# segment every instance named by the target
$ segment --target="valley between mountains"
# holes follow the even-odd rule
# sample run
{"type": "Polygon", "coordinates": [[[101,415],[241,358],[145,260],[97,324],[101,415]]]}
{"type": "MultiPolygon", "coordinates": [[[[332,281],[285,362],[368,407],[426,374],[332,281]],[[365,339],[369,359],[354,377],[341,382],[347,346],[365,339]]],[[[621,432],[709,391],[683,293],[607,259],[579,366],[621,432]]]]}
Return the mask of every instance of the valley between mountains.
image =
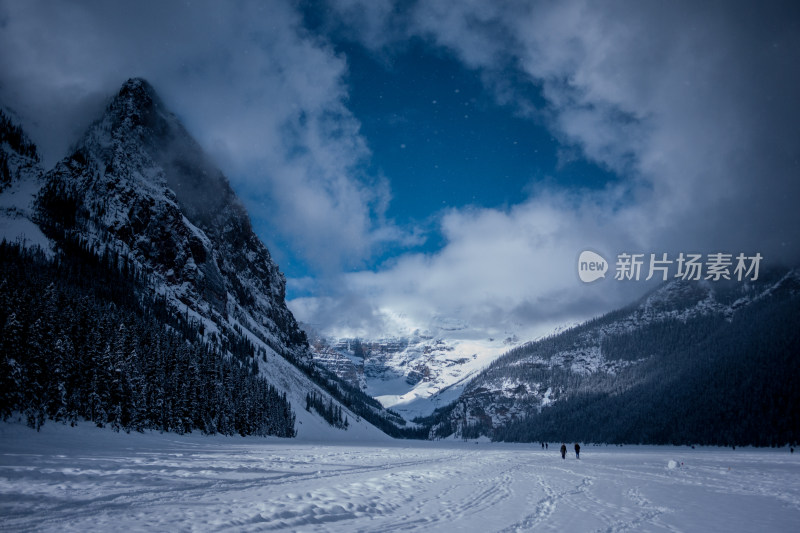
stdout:
{"type": "Polygon", "coordinates": [[[574,441],[647,444],[782,445],[800,440],[798,366],[792,359],[800,350],[800,270],[774,266],[749,282],[670,280],[631,305],[540,339],[520,339],[511,331],[505,338],[465,341],[457,336],[459,325],[445,322],[401,336],[371,339],[332,337],[297,322],[286,302],[286,279],[251,225],[249,215],[228,181],[146,80],[128,79],[66,157],[49,170],[42,167],[37,148],[9,112],[2,115],[0,143],[0,228],[3,240],[1,300],[3,393],[1,407],[4,418],[18,417],[35,429],[52,422],[74,424],[84,420],[120,431],[295,436],[354,441],[365,438],[486,438],[502,441],[574,441]]]}

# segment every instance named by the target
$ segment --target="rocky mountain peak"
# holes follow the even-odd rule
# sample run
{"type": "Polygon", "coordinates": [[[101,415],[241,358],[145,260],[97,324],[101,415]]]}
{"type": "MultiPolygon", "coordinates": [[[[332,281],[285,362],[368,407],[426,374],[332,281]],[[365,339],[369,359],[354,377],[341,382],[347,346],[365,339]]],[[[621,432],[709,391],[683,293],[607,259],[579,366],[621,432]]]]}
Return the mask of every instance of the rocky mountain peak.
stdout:
{"type": "Polygon", "coordinates": [[[145,80],[141,78],[131,78],[125,82],[108,107],[108,111],[112,113],[120,120],[127,121],[130,127],[145,126],[151,126],[155,122],[163,107],[153,87],[145,80]]]}
{"type": "Polygon", "coordinates": [[[225,176],[160,99],[153,87],[144,79],[132,78],[125,82],[102,116],[90,126],[73,154],[60,162],[46,175],[46,184],[40,197],[40,218],[53,235],[65,235],[96,247],[111,248],[159,278],[159,282],[177,302],[212,320],[224,320],[233,315],[238,323],[269,343],[279,353],[300,355],[308,351],[305,338],[285,304],[285,279],[263,244],[253,231],[246,210],[231,188],[225,176]]]}
{"type": "Polygon", "coordinates": [[[135,77],[133,78],[129,78],[121,87],[118,94],[119,98],[139,100],[141,102],[152,102],[154,98],[157,98],[156,92],[148,81],[139,77],[135,77]]]}

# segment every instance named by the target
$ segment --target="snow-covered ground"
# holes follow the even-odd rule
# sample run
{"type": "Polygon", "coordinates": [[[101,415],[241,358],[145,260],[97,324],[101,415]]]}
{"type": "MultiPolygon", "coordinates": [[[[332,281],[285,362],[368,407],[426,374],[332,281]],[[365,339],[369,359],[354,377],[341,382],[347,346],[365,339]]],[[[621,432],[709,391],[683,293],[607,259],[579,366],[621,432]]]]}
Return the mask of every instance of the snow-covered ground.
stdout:
{"type": "Polygon", "coordinates": [[[572,452],[564,462],[553,444],[546,453],[538,446],[482,443],[393,441],[380,443],[332,444],[274,439],[158,434],[118,434],[83,424],[76,429],[48,422],[39,434],[16,423],[0,423],[0,531],[398,531],[679,531],[800,531],[800,453],[791,455],[788,450],[696,449],[669,447],[583,447],[581,461],[572,452]]]}

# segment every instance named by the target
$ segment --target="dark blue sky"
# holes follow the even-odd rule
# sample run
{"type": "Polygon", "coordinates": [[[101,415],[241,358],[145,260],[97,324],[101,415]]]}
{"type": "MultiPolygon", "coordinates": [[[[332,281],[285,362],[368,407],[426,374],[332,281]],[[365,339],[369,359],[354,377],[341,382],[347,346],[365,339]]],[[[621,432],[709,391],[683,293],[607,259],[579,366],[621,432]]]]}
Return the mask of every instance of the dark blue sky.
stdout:
{"type": "MultiPolygon", "coordinates": [[[[542,181],[565,188],[601,188],[616,178],[614,174],[576,155],[559,157],[564,148],[537,117],[522,117],[512,106],[500,105],[482,81],[478,72],[469,69],[445,51],[438,50],[419,39],[414,39],[405,47],[389,56],[375,56],[363,47],[351,42],[336,42],[336,50],[347,59],[348,106],[361,123],[361,131],[372,153],[369,172],[388,177],[393,197],[386,216],[401,224],[423,224],[444,208],[470,206],[504,208],[521,202],[530,194],[530,187],[542,181]]],[[[539,86],[530,83],[522,86],[528,100],[544,107],[539,86]]],[[[433,234],[424,249],[431,252],[441,242],[433,234]]]]}

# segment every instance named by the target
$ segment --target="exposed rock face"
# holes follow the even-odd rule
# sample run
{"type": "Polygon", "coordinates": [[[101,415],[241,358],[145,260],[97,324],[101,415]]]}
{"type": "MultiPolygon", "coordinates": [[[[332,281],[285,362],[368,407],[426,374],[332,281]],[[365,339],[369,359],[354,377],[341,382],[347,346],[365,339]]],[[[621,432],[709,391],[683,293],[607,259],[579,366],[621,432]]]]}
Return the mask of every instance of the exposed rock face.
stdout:
{"type": "Polygon", "coordinates": [[[214,166],[175,116],[167,110],[146,80],[128,79],[99,120],[92,124],[73,152],[45,175],[45,183],[38,200],[38,220],[46,232],[58,239],[67,236],[97,248],[107,247],[141,267],[168,298],[174,299],[213,323],[235,323],[251,331],[277,352],[292,358],[307,358],[307,340],[285,304],[285,279],[263,244],[254,233],[246,211],[220,170],[214,166]]]}

